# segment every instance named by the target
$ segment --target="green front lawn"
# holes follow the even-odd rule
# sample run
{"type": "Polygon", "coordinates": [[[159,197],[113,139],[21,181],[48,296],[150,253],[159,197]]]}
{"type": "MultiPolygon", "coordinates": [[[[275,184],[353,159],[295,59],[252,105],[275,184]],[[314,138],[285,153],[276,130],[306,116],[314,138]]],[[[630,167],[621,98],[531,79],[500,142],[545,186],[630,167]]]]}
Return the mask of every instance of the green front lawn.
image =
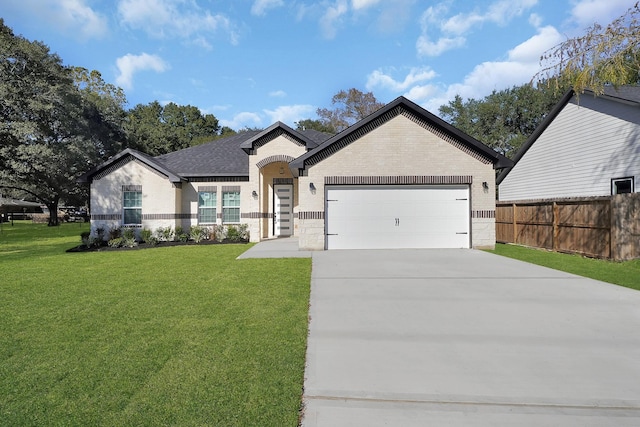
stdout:
{"type": "Polygon", "coordinates": [[[0,240],[0,425],[24,426],[49,425],[81,426],[146,425],[296,426],[301,402],[305,355],[311,263],[310,259],[267,259],[235,260],[249,245],[182,246],[118,252],[64,253],[80,242],[80,232],[88,229],[88,224],[66,224],[55,228],[18,222],[13,226],[3,223],[0,240]]]}
{"type": "Polygon", "coordinates": [[[617,262],[588,258],[580,256],[560,253],[514,245],[496,244],[495,250],[490,252],[500,255],[544,266],[582,276],[635,289],[640,291],[640,259],[624,262],[617,262]]]}

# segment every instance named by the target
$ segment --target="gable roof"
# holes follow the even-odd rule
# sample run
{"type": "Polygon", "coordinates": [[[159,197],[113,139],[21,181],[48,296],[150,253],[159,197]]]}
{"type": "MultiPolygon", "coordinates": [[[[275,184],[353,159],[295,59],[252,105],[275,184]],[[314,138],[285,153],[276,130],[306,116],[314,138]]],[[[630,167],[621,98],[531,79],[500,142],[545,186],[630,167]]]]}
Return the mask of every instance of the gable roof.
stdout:
{"type": "MultiPolygon", "coordinates": [[[[566,92],[558,103],[554,107],[515,154],[513,160],[513,166],[507,168],[500,172],[496,181],[498,185],[502,182],[518,162],[526,153],[558,115],[566,106],[576,94],[575,90],[571,89],[566,92]]],[[[602,98],[634,106],[640,105],[640,86],[621,86],[617,88],[610,86],[605,86],[603,94],[598,96],[602,98]]],[[[595,92],[591,90],[584,90],[585,94],[596,96],[595,92]]]]}
{"type": "Polygon", "coordinates": [[[77,179],[77,182],[82,183],[91,183],[95,176],[104,173],[109,173],[112,167],[117,167],[122,163],[126,163],[132,159],[135,159],[166,176],[169,181],[173,183],[177,183],[183,181],[181,177],[170,169],[165,165],[154,158],[136,150],[128,148],[117,154],[106,161],[83,174],[77,179]]]}
{"type": "Polygon", "coordinates": [[[241,148],[244,142],[262,133],[261,131],[246,131],[224,138],[219,139],[200,145],[190,147],[155,157],[160,162],[172,169],[178,174],[183,177],[214,176],[249,176],[249,170],[248,155],[241,148]]]}
{"type": "Polygon", "coordinates": [[[241,148],[247,153],[250,154],[256,149],[280,135],[285,135],[299,145],[304,146],[309,150],[315,148],[321,143],[331,137],[331,135],[321,132],[309,129],[310,130],[297,131],[291,128],[282,122],[278,121],[263,131],[246,140],[241,144],[241,148]]]}
{"type": "Polygon", "coordinates": [[[323,142],[314,149],[299,157],[290,163],[290,167],[295,177],[307,168],[319,162],[399,114],[407,113],[414,118],[427,124],[431,127],[459,143],[465,148],[491,161],[496,169],[510,167],[513,163],[509,159],[431,113],[401,95],[390,103],[336,135],[323,142]]]}
{"type": "Polygon", "coordinates": [[[307,149],[315,148],[319,143],[331,137],[331,135],[313,130],[295,131],[280,121],[264,130],[245,131],[200,145],[190,147],[154,157],[133,149],[126,149],[94,168],[80,176],[77,181],[81,183],[90,183],[96,175],[109,172],[111,168],[129,160],[131,156],[164,175],[172,182],[184,181],[189,178],[202,177],[236,177],[249,176],[249,168],[248,153],[260,144],[265,143],[279,135],[285,133],[296,142],[307,147],[307,149]]]}

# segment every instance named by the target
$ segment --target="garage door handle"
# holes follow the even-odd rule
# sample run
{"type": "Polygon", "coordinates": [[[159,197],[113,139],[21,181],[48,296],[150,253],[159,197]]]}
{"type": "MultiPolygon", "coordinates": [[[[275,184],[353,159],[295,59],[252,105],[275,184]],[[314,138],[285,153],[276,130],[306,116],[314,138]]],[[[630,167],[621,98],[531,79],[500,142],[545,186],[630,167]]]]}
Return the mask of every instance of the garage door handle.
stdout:
{"type": "Polygon", "coordinates": [[[395,218],[395,226],[399,226],[400,221],[399,218],[395,218]]]}
{"type": "Polygon", "coordinates": [[[464,234],[465,235],[469,233],[467,232],[456,232],[456,234],[464,234]]]}

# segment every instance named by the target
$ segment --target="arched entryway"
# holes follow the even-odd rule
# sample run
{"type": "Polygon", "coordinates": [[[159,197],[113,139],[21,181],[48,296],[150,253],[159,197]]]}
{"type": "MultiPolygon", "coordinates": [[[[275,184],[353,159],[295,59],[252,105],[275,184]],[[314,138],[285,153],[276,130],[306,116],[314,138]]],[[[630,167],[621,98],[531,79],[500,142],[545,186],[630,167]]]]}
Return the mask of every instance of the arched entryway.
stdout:
{"type": "Polygon", "coordinates": [[[297,194],[297,181],[291,173],[288,163],[295,158],[287,156],[274,156],[274,158],[265,159],[257,165],[260,171],[260,209],[263,213],[260,226],[261,232],[261,238],[288,237],[296,234],[296,227],[295,214],[298,201],[297,194]]]}

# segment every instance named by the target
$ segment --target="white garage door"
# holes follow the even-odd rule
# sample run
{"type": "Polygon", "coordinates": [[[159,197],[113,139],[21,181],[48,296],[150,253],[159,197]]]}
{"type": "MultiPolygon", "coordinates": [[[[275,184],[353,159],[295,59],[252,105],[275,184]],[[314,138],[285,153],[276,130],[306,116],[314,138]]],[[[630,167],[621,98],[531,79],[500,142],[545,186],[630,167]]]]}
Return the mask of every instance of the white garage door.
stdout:
{"type": "Polygon", "coordinates": [[[470,218],[469,185],[431,185],[424,186],[326,186],[326,215],[327,249],[371,249],[394,248],[470,248],[470,218]]]}

